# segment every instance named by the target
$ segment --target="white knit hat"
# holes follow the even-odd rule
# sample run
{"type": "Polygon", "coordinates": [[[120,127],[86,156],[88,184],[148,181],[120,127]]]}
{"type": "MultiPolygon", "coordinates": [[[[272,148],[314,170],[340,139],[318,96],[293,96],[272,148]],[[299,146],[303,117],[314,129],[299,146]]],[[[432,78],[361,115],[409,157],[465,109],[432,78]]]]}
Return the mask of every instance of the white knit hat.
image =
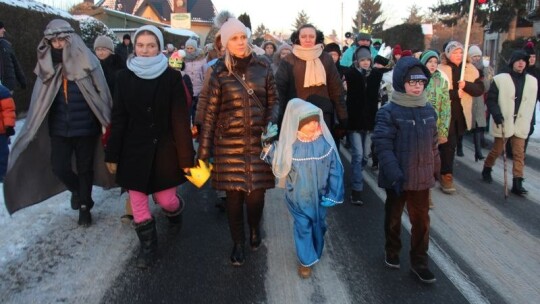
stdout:
{"type": "Polygon", "coordinates": [[[447,57],[450,57],[451,53],[455,50],[458,49],[462,49],[463,51],[463,46],[460,42],[454,41],[452,41],[448,43],[445,49],[445,53],[447,57]]]}
{"type": "Polygon", "coordinates": [[[158,43],[160,47],[160,51],[164,50],[164,42],[163,35],[160,30],[156,27],[152,25],[145,25],[138,28],[134,35],[134,42],[136,42],[138,35],[143,31],[148,31],[153,33],[158,39],[158,43]]]}
{"type": "Polygon", "coordinates": [[[219,32],[221,36],[221,41],[223,46],[227,46],[228,40],[234,35],[238,33],[243,33],[247,35],[246,26],[236,18],[229,18],[222,26],[219,32]]]}
{"type": "Polygon", "coordinates": [[[96,37],[94,44],[94,50],[95,50],[99,47],[108,49],[109,50],[114,54],[114,44],[111,38],[108,37],[104,35],[103,35],[96,37]]]}

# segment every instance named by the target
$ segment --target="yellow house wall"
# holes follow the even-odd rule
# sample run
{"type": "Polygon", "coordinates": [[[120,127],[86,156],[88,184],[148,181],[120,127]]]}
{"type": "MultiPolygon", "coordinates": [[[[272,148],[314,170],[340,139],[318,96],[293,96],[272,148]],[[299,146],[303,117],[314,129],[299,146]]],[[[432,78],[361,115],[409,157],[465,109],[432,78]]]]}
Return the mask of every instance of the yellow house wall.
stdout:
{"type": "Polygon", "coordinates": [[[161,21],[159,17],[153,9],[149,6],[147,6],[144,10],[140,16],[141,17],[152,20],[157,22],[161,22],[161,21]]]}

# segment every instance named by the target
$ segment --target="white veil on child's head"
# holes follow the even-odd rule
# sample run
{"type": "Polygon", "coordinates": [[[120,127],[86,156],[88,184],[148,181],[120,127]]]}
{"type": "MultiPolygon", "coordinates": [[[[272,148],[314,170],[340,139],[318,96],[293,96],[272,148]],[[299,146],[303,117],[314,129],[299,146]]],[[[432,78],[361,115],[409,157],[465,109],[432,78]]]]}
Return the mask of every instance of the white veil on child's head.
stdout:
{"type": "Polygon", "coordinates": [[[293,150],[292,152],[292,147],[297,138],[297,133],[300,120],[307,117],[315,114],[319,115],[319,120],[322,132],[322,134],[327,142],[330,144],[337,155],[338,161],[340,158],[334,140],[327,126],[324,121],[322,110],[316,106],[299,98],[295,98],[288,101],[281,127],[280,134],[273,160],[272,165],[274,175],[278,178],[283,178],[288,174],[291,168],[293,150]]]}

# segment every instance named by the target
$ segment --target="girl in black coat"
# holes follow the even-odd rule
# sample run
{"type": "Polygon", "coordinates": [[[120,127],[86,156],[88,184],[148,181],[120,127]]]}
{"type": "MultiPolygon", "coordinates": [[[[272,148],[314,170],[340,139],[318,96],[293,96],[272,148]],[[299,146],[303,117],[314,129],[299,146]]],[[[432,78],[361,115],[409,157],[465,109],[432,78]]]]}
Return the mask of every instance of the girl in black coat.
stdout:
{"type": "Polygon", "coordinates": [[[121,71],[117,78],[114,100],[110,137],[106,149],[106,160],[109,171],[116,174],[117,183],[128,190],[131,202],[136,230],[141,243],[141,250],[137,262],[137,266],[144,268],[149,266],[157,250],[157,240],[155,223],[148,205],[148,194],[153,194],[156,201],[162,208],[173,225],[180,225],[183,206],[176,194],[176,187],[186,181],[184,174],[193,166],[194,152],[190,130],[189,111],[186,104],[186,96],[180,72],[168,68],[168,59],[160,52],[163,48],[163,40],[161,32],[155,26],[142,26],[135,34],[135,56],[128,59],[127,64],[128,69],[121,71]]]}

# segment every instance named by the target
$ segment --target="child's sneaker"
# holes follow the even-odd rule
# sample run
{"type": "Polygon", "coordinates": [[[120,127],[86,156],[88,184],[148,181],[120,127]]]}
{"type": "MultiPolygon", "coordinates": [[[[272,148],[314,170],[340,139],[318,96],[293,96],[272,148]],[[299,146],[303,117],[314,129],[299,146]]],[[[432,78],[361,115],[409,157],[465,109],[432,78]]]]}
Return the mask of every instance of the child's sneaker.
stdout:
{"type": "Polygon", "coordinates": [[[310,277],[311,275],[311,268],[306,266],[300,265],[298,268],[298,273],[301,278],[306,279],[310,277]]]}
{"type": "Polygon", "coordinates": [[[436,279],[434,275],[427,267],[423,268],[416,268],[411,267],[411,272],[417,276],[421,282],[428,284],[430,284],[436,282],[436,279]]]}

